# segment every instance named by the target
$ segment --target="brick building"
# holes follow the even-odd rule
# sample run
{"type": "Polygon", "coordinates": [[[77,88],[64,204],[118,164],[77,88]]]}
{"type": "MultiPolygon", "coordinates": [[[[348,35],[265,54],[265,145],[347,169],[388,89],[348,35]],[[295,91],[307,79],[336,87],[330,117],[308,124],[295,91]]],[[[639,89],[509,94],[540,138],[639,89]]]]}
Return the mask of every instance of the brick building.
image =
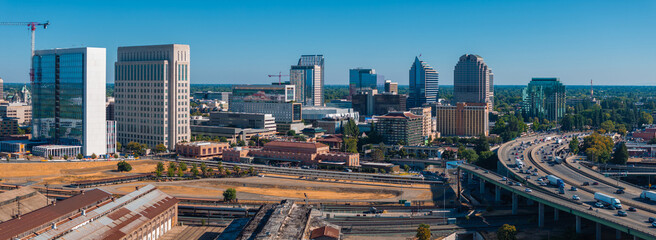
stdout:
{"type": "Polygon", "coordinates": [[[265,144],[263,148],[259,149],[252,149],[238,148],[226,150],[223,157],[225,161],[237,162],[242,158],[248,156],[264,161],[287,162],[293,162],[302,165],[317,165],[320,161],[337,162],[344,162],[348,166],[359,166],[359,155],[354,153],[334,152],[330,152],[329,146],[321,143],[307,142],[295,142],[273,141],[265,144]]]}
{"type": "Polygon", "coordinates": [[[391,112],[382,116],[376,116],[375,119],[377,122],[375,125],[376,131],[383,136],[383,143],[390,145],[398,144],[401,142],[406,142],[402,145],[408,145],[413,146],[422,144],[422,125],[423,117],[415,115],[409,112],[391,112]]]}
{"type": "Polygon", "coordinates": [[[203,159],[207,159],[217,157],[221,157],[223,152],[229,148],[230,148],[230,144],[225,142],[193,142],[189,143],[176,143],[176,151],[179,155],[187,157],[203,159]]]}

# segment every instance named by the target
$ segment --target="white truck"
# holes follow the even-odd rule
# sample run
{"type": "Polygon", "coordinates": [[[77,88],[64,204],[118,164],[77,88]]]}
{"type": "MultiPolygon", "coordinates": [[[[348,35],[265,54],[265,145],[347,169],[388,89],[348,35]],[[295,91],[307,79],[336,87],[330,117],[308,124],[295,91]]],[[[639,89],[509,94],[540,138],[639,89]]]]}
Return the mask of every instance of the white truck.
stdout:
{"type": "Polygon", "coordinates": [[[617,209],[622,209],[622,206],[620,200],[611,196],[609,196],[605,194],[597,192],[594,195],[594,199],[598,201],[603,203],[605,205],[609,205],[614,207],[617,209]]]}
{"type": "Polygon", "coordinates": [[[564,181],[561,179],[553,175],[547,175],[547,178],[549,182],[549,184],[559,187],[559,188],[564,187],[564,181]]]}
{"type": "Polygon", "coordinates": [[[654,201],[656,201],[656,192],[644,190],[640,195],[640,198],[649,200],[654,201]]]}

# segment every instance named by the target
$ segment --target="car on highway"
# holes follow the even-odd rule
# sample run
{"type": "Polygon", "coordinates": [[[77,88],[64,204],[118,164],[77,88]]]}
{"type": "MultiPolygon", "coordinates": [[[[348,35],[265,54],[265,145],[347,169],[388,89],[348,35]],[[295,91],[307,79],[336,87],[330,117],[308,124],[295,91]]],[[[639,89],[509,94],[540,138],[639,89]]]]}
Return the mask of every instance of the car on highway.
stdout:
{"type": "Polygon", "coordinates": [[[593,182],[592,185],[599,185],[599,183],[597,182],[593,182]]]}
{"type": "Polygon", "coordinates": [[[636,212],[638,210],[634,207],[630,207],[626,210],[633,212],[636,212]]]}
{"type": "Polygon", "coordinates": [[[507,181],[507,178],[506,177],[502,177],[502,181],[507,181]]]}
{"type": "Polygon", "coordinates": [[[574,186],[573,185],[570,189],[570,191],[577,191],[578,189],[574,186]]]}
{"type": "Polygon", "coordinates": [[[576,195],[573,195],[572,198],[574,200],[580,200],[580,197],[576,195]]]}
{"type": "Polygon", "coordinates": [[[616,210],[618,209],[614,206],[610,205],[608,205],[608,209],[612,210],[616,210]]]}
{"type": "Polygon", "coordinates": [[[541,186],[547,186],[547,184],[543,182],[542,182],[537,183],[541,186]]]}
{"type": "Polygon", "coordinates": [[[649,223],[653,223],[656,222],[656,218],[652,217],[649,217],[648,220],[649,223]]]}
{"type": "Polygon", "coordinates": [[[604,206],[604,204],[600,202],[597,202],[593,205],[598,208],[603,208],[604,206]]]}
{"type": "Polygon", "coordinates": [[[559,188],[559,194],[565,194],[564,188],[559,188]]]}
{"type": "Polygon", "coordinates": [[[520,186],[521,188],[522,184],[520,183],[515,183],[516,186],[520,186]]]}
{"type": "Polygon", "coordinates": [[[538,173],[537,172],[533,172],[532,176],[533,175],[534,176],[538,176],[538,173]]]}
{"type": "Polygon", "coordinates": [[[620,210],[617,212],[618,216],[625,217],[627,216],[627,213],[624,211],[620,210]]]}
{"type": "Polygon", "coordinates": [[[626,192],[622,189],[618,189],[614,192],[617,194],[622,194],[626,192]]]}
{"type": "Polygon", "coordinates": [[[656,229],[656,222],[652,222],[652,227],[655,227],[656,229]]]}
{"type": "Polygon", "coordinates": [[[589,182],[583,182],[582,186],[589,186],[590,185],[589,182]]]}
{"type": "Polygon", "coordinates": [[[528,193],[532,192],[533,191],[529,188],[525,188],[525,190],[524,191],[528,193]]]}

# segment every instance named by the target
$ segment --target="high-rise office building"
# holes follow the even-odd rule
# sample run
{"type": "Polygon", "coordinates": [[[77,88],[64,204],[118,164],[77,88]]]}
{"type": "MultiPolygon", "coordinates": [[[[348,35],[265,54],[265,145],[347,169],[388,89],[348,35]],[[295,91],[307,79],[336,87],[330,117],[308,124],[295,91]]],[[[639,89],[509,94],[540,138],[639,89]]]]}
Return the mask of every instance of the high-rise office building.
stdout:
{"type": "Polygon", "coordinates": [[[454,103],[462,102],[473,103],[487,103],[489,109],[493,109],[494,94],[493,91],[493,75],[491,69],[488,68],[482,57],[472,54],[466,54],[461,56],[454,70],[454,103]]]}
{"type": "Polygon", "coordinates": [[[421,61],[416,57],[409,71],[409,89],[408,108],[419,107],[426,103],[432,103],[437,101],[439,91],[438,82],[438,72],[431,67],[425,62],[421,61]]]}
{"type": "Polygon", "coordinates": [[[384,87],[385,93],[396,94],[398,94],[398,84],[397,82],[393,82],[390,80],[386,80],[385,83],[384,87]]]}
{"type": "Polygon", "coordinates": [[[190,141],[189,84],[190,86],[190,45],[174,44],[164,45],[119,47],[115,67],[115,113],[117,140],[124,145],[132,141],[146,144],[151,148],[162,143],[170,149],[174,149],[177,142],[190,141]]]}
{"type": "Polygon", "coordinates": [[[456,106],[438,105],[433,105],[433,110],[436,117],[436,131],[440,133],[443,136],[478,136],[483,135],[488,136],[489,132],[489,111],[486,103],[464,103],[460,102],[456,106]]]}
{"type": "Polygon", "coordinates": [[[354,69],[349,69],[349,99],[360,91],[368,89],[377,89],[377,85],[378,77],[374,69],[367,69],[358,68],[354,69]]]}
{"type": "Polygon", "coordinates": [[[0,102],[4,101],[5,100],[4,95],[4,87],[3,80],[4,79],[0,78],[0,102]]]}
{"type": "Polygon", "coordinates": [[[410,108],[409,110],[412,114],[423,117],[422,118],[422,136],[426,139],[433,136],[432,112],[432,110],[430,106],[423,106],[425,107],[420,107],[410,108]]]}
{"type": "Polygon", "coordinates": [[[106,145],[105,94],[106,90],[106,49],[86,47],[80,48],[44,50],[35,51],[32,61],[34,71],[33,94],[33,100],[32,133],[34,138],[46,141],[53,144],[79,146],[75,151],[84,155],[103,154],[107,152],[106,145]]]}
{"type": "Polygon", "coordinates": [[[296,86],[296,95],[295,99],[299,102],[305,105],[310,105],[319,106],[323,105],[324,67],[324,59],[323,55],[302,55],[298,62],[299,64],[291,66],[290,75],[290,83],[296,86]]]}
{"type": "Polygon", "coordinates": [[[522,113],[525,120],[532,118],[546,119],[550,121],[557,121],[565,115],[566,108],[565,107],[566,103],[565,98],[566,94],[564,85],[560,82],[559,78],[532,78],[532,80],[527,87],[523,89],[523,100],[522,113]]]}

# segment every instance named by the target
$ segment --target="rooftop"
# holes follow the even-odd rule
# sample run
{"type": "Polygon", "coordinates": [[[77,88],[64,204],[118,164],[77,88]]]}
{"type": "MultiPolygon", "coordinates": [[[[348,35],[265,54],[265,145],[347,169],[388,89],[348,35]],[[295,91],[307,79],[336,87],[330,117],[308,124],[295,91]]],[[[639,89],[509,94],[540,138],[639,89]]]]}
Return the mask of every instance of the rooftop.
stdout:
{"type": "Polygon", "coordinates": [[[312,230],[310,237],[310,239],[314,239],[325,236],[325,237],[329,237],[339,239],[339,234],[340,236],[339,230],[329,226],[325,226],[312,230]]]}
{"type": "Polygon", "coordinates": [[[321,143],[307,142],[293,142],[277,141],[273,141],[265,144],[265,147],[274,147],[291,148],[312,149],[314,149],[328,147],[327,145],[321,143]]]}
{"type": "Polygon", "coordinates": [[[94,189],[58,202],[57,203],[31,212],[21,216],[21,218],[13,219],[0,224],[0,239],[9,239],[13,237],[27,232],[31,232],[38,228],[47,225],[71,214],[77,213],[82,209],[111,198],[111,194],[103,190],[98,189],[94,189]]]}
{"type": "Polygon", "coordinates": [[[20,202],[20,209],[22,214],[27,213],[46,206],[48,201],[46,197],[34,189],[29,187],[22,187],[20,188],[0,193],[0,222],[11,220],[18,212],[18,208],[16,200],[18,198],[20,202]]]}
{"type": "Polygon", "coordinates": [[[421,116],[418,116],[409,112],[390,112],[385,115],[381,116],[377,116],[374,118],[391,119],[397,118],[400,119],[404,119],[402,118],[408,119],[421,118],[421,116]]]}

